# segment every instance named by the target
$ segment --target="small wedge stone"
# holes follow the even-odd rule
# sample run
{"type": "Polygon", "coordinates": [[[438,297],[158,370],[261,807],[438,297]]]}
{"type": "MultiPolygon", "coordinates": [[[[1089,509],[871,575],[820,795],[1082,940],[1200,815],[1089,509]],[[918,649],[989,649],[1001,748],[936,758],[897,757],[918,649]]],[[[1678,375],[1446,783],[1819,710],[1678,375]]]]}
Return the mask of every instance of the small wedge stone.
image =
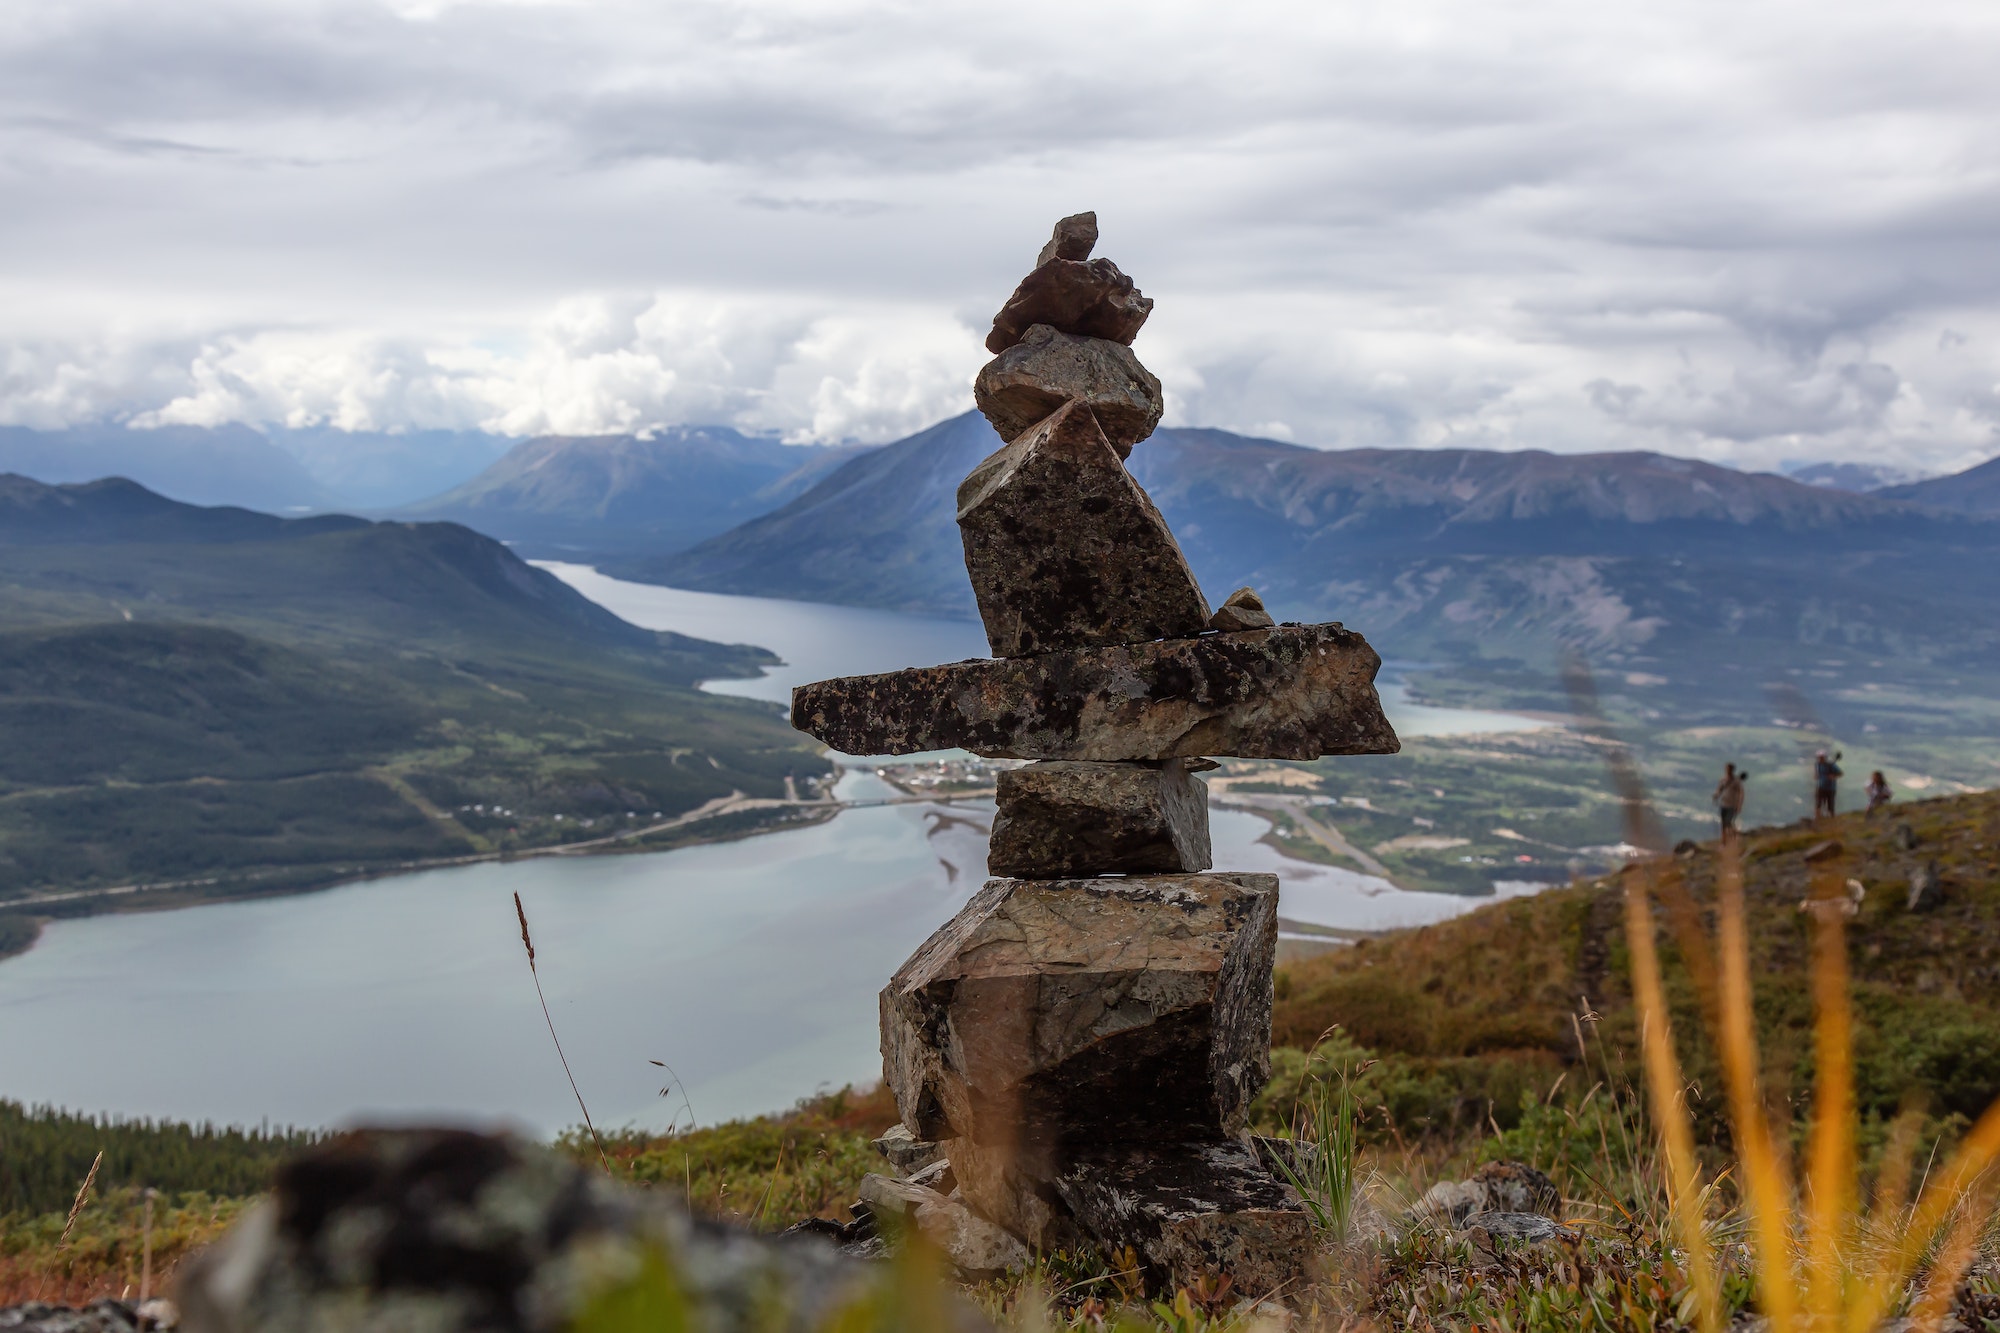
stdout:
{"type": "Polygon", "coordinates": [[[1185,761],[1172,760],[1157,764],[1042,761],[997,775],[997,809],[989,845],[988,868],[990,874],[1026,878],[1060,878],[1080,875],[1186,873],[1207,870],[1211,862],[1206,783],[1188,773],[1185,761]]]}
{"type": "Polygon", "coordinates": [[[1237,588],[1210,617],[1207,627],[1222,632],[1234,632],[1275,627],[1276,622],[1266,609],[1259,595],[1249,587],[1237,588]]]}

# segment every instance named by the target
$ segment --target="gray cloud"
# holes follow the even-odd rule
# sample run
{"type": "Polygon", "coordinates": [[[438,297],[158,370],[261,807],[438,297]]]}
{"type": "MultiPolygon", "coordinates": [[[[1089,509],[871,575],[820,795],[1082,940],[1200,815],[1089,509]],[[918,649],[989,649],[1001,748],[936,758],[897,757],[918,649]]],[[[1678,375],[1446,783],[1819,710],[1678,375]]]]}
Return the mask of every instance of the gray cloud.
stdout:
{"type": "Polygon", "coordinates": [[[1173,420],[1276,432],[1308,443],[1660,449],[1759,467],[1806,455],[1961,467],[2000,447],[2000,87],[2000,22],[1987,5],[1691,4],[1635,10],[1564,0],[1512,4],[1433,0],[1380,8],[1256,0],[1224,10],[1188,3],[957,7],[875,0],[651,4],[71,0],[0,30],[0,421],[233,419],[583,430],[719,418],[802,436],[884,438],[965,406],[981,327],[1057,213],[1097,206],[1110,253],[1161,303],[1138,348],[1168,382],[1173,420]]]}

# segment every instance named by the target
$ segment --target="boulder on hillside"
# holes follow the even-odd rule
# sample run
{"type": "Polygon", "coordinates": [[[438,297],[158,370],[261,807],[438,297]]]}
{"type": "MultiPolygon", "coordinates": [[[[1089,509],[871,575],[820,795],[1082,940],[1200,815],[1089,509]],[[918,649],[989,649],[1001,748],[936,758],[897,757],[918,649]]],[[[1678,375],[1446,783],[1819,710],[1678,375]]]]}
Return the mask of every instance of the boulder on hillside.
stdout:
{"type": "Polygon", "coordinates": [[[1906,910],[1913,912],[1927,911],[1937,906],[1942,898],[1942,869],[1939,861],[1933,858],[1917,866],[1910,872],[1906,897],[1906,910]]]}
{"type": "Polygon", "coordinates": [[[1121,461],[1158,426],[1163,410],[1163,387],[1126,346],[1103,339],[1071,336],[1044,325],[1035,325],[1013,346],[1004,351],[979,372],[974,385],[976,403],[1003,441],[1010,442],[1067,403],[1076,403],[1089,409],[1121,461]]]}
{"type": "Polygon", "coordinates": [[[1430,1187],[1418,1204],[1415,1212],[1430,1215],[1455,1227],[1463,1227],[1470,1216],[1483,1213],[1556,1215],[1561,1203],[1560,1191],[1546,1174],[1526,1163],[1505,1161],[1483,1164],[1467,1181],[1440,1181],[1430,1187]]]}
{"type": "Polygon", "coordinates": [[[1159,510],[1123,465],[1089,409],[1072,401],[975,466],[958,490],[958,518],[967,570],[992,651],[996,657],[1018,657],[1065,649],[1190,636],[1204,629],[1210,610],[1181,551],[1159,510]]]}
{"type": "MultiPolygon", "coordinates": [[[[1116,879],[992,880],[897,971],[880,999],[885,1075],[906,1126],[920,1139],[969,1138],[984,1146],[1022,1149],[1090,1142],[1221,1139],[1242,1128],[1250,1101],[1268,1078],[1277,877],[1253,874],[1197,874],[1116,879]]],[[[966,1166],[953,1154],[962,1189],[969,1184],[966,1166]]]]}

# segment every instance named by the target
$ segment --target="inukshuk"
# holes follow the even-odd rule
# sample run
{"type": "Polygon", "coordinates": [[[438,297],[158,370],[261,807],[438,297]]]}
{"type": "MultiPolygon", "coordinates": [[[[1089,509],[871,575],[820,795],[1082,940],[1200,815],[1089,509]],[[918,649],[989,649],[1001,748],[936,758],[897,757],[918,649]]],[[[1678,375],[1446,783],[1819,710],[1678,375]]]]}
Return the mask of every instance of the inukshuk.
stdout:
{"type": "Polygon", "coordinates": [[[1123,462],[1161,419],[1161,387],[1128,347],[1153,307],[1109,259],[1093,259],[1095,214],[1067,217],[995,320],[975,397],[1005,445],[974,468],[957,493],[965,559],[994,658],[807,684],[793,692],[793,724],[846,754],[889,755],[950,748],[1035,762],[1000,774],[989,858],[993,878],[897,972],[879,1000],[885,1076],[911,1134],[942,1142],[966,1204],[1042,1250],[1091,1241],[1114,1254],[1130,1246],[1156,1282],[1173,1285],[1227,1272],[1238,1292],[1263,1293],[1297,1282],[1310,1249],[1307,1214],[1244,1133],[1249,1103],[1267,1079],[1278,896],[1275,875],[1212,872],[1204,771],[1211,755],[1292,759],[1398,750],[1373,685],[1380,658],[1341,624],[1276,624],[1247,588],[1212,613],[1164,519],[1123,462]]]}

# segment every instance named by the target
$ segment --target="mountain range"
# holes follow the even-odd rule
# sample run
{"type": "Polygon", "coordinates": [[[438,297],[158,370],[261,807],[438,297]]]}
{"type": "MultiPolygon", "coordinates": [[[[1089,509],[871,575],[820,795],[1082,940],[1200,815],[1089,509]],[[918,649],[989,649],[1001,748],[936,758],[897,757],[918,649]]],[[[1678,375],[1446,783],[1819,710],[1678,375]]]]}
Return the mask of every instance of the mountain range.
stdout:
{"type": "Polygon", "coordinates": [[[2000,514],[2000,456],[1960,473],[1886,488],[1876,493],[1885,498],[1904,500],[1965,513],[2000,514]]]}
{"type": "Polygon", "coordinates": [[[186,506],[123,479],[60,486],[0,475],[0,735],[0,898],[137,881],[199,881],[209,894],[301,886],[373,867],[567,841],[592,822],[630,810],[674,814],[735,791],[782,796],[786,778],[824,770],[770,705],[700,692],[700,679],[756,674],[771,654],[643,629],[623,621],[490,538],[454,523],[376,522],[336,515],[286,519],[239,509],[186,506]]]}
{"type": "Polygon", "coordinates": [[[281,513],[347,508],[390,509],[439,493],[477,474],[504,454],[516,441],[479,432],[420,431],[400,432],[341,431],[323,427],[261,430],[242,425],[201,426],[171,425],[138,429],[115,423],[100,423],[57,430],[0,427],[0,472],[13,472],[55,485],[121,476],[177,500],[198,505],[232,505],[281,513]]]}
{"type": "MultiPolygon", "coordinates": [[[[1239,585],[1255,585],[1281,618],[1340,619],[1363,627],[1390,656],[1545,670],[1562,651],[1580,649],[1599,661],[1641,663],[1684,681],[1713,680],[1722,662],[1745,668],[1736,693],[1759,710],[1768,675],[1856,652],[1989,672],[2000,654],[2000,519],[1643,452],[1585,455],[1461,450],[1318,450],[1207,429],[1161,429],[1134,451],[1129,465],[1167,516],[1212,602],[1239,585]]],[[[609,560],[607,573],[699,590],[831,601],[947,616],[974,614],[953,513],[956,483],[1000,442],[980,416],[970,413],[844,464],[784,506],[680,553],[609,560]]],[[[1964,493],[1975,473],[1925,484],[1924,497],[1964,493]]]]}
{"type": "Polygon", "coordinates": [[[639,436],[542,437],[522,442],[475,477],[443,494],[407,507],[402,513],[465,523],[535,554],[667,553],[685,548],[790,501],[864,450],[856,447],[794,446],[716,426],[681,426],[639,436]]]}

